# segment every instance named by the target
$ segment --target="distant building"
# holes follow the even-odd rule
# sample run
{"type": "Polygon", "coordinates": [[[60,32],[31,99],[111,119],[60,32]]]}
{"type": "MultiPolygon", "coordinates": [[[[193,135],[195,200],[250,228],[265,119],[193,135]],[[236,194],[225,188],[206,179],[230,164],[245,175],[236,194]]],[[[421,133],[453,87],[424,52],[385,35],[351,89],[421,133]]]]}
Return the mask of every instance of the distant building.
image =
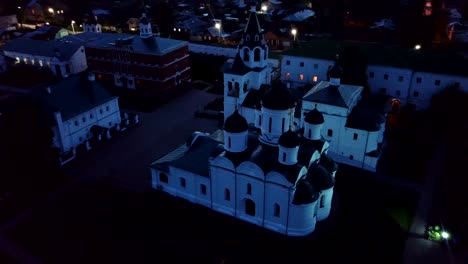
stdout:
{"type": "Polygon", "coordinates": [[[56,41],[48,41],[36,40],[25,38],[17,38],[6,43],[3,47],[3,51],[5,56],[13,60],[15,64],[23,63],[40,67],[48,67],[56,76],[66,77],[71,74],[79,73],[87,69],[87,65],[85,51],[84,47],[79,45],[56,41]]]}
{"type": "Polygon", "coordinates": [[[59,39],[61,38],[69,35],[69,31],[66,29],[61,27],[55,26],[50,26],[46,25],[38,28],[35,31],[26,33],[21,37],[28,38],[29,38],[37,40],[50,40],[59,39]]]}
{"type": "Polygon", "coordinates": [[[52,129],[53,133],[53,147],[60,149],[62,160],[62,164],[75,157],[77,149],[81,146],[88,149],[93,145],[93,142],[99,141],[105,137],[110,138],[110,129],[120,129],[121,120],[121,116],[117,97],[113,96],[95,80],[95,76],[91,73],[88,77],[81,75],[74,75],[42,91],[41,98],[48,111],[52,114],[55,125],[52,129]]]}
{"type": "Polygon", "coordinates": [[[122,88],[153,93],[165,92],[170,90],[182,83],[184,81],[190,80],[190,71],[188,43],[183,41],[161,38],[154,35],[151,24],[144,13],[139,23],[140,36],[127,34],[87,32],[63,38],[63,42],[73,43],[77,45],[82,45],[86,48],[86,52],[88,64],[91,70],[96,73],[97,78],[105,82],[122,88]]]}
{"type": "Polygon", "coordinates": [[[268,48],[256,16],[253,8],[235,60],[224,67],[225,93],[225,115],[224,130],[215,132],[211,136],[197,131],[179,148],[150,164],[153,188],[210,208],[214,210],[289,236],[304,236],[315,231],[317,221],[323,221],[330,215],[337,165],[327,154],[329,143],[321,138],[321,128],[324,122],[324,116],[316,109],[308,112],[305,118],[305,126],[306,131],[303,135],[293,124],[296,99],[285,84],[279,83],[268,85],[268,91],[261,95],[258,102],[254,102],[252,96],[261,94],[261,90],[269,81],[270,73],[267,57],[268,48]],[[240,105],[244,103],[257,103],[253,110],[240,105]]]}
{"type": "Polygon", "coordinates": [[[0,31],[5,30],[9,31],[16,30],[18,24],[18,20],[16,15],[8,15],[6,16],[0,16],[0,31]]]}

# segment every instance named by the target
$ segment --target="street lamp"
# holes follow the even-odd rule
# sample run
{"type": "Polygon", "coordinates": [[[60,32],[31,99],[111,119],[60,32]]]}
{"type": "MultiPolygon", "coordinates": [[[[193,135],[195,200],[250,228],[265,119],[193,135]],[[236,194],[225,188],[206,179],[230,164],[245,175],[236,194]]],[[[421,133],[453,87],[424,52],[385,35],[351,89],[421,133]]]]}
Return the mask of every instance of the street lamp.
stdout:
{"type": "Polygon", "coordinates": [[[441,232],[441,237],[444,239],[449,239],[450,235],[448,232],[444,231],[441,232]]]}
{"type": "Polygon", "coordinates": [[[16,8],[21,9],[21,7],[19,6],[16,8]]]}
{"type": "Polygon", "coordinates": [[[73,32],[73,34],[76,34],[74,26],[75,22],[73,19],[71,22],[71,24],[73,32]]]}
{"type": "Polygon", "coordinates": [[[266,5],[262,5],[261,8],[262,12],[265,13],[267,12],[268,8],[266,5]]]}
{"type": "Polygon", "coordinates": [[[220,42],[221,40],[221,23],[220,22],[216,22],[215,24],[215,28],[218,29],[219,37],[220,42]]]}
{"type": "Polygon", "coordinates": [[[416,50],[420,50],[421,49],[421,45],[417,44],[418,45],[415,45],[414,49],[416,50]]]}
{"type": "Polygon", "coordinates": [[[291,32],[292,36],[293,34],[294,41],[296,41],[297,30],[296,29],[292,29],[291,32]]]}
{"type": "Polygon", "coordinates": [[[53,14],[54,13],[54,9],[52,8],[48,8],[48,12],[53,14]]]}

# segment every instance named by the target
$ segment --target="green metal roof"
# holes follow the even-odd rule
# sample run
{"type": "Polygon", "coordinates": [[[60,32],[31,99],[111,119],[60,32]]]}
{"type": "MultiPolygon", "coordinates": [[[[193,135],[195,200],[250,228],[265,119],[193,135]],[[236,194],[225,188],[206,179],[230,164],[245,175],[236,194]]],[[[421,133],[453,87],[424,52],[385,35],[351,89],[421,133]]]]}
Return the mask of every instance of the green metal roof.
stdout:
{"type": "Polygon", "coordinates": [[[374,44],[351,42],[343,42],[326,39],[322,39],[301,43],[298,47],[292,48],[284,52],[282,55],[307,57],[328,60],[334,60],[336,54],[340,52],[347,46],[356,46],[366,55],[369,65],[377,65],[411,69],[424,72],[468,76],[468,61],[460,54],[444,50],[432,50],[426,49],[417,50],[394,46],[387,46],[378,44],[374,44]]]}

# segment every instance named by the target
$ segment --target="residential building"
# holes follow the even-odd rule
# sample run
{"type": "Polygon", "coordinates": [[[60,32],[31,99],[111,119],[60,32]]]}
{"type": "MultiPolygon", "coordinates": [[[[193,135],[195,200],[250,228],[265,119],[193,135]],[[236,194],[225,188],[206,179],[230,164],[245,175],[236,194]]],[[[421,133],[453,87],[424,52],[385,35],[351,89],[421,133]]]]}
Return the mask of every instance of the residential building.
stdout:
{"type": "Polygon", "coordinates": [[[289,236],[303,236],[314,232],[317,222],[327,219],[331,211],[335,177],[338,166],[327,154],[329,143],[321,137],[321,128],[324,124],[324,116],[316,109],[308,112],[304,120],[305,134],[293,126],[296,99],[284,83],[275,83],[269,86],[270,76],[267,54],[268,48],[257,19],[255,9],[252,9],[235,60],[224,67],[225,93],[225,116],[224,129],[209,135],[197,131],[179,148],[150,164],[153,188],[210,208],[214,210],[289,236]],[[247,107],[242,106],[242,102],[251,101],[250,95],[259,94],[260,87],[269,88],[261,97],[251,117],[247,107]]]}
{"type": "Polygon", "coordinates": [[[140,32],[139,36],[127,34],[109,33],[99,33],[97,23],[94,27],[95,31],[90,31],[63,38],[62,42],[78,45],[82,45],[86,48],[87,61],[91,71],[95,72],[98,79],[102,81],[118,88],[140,91],[157,94],[170,91],[183,82],[190,80],[190,71],[188,43],[184,41],[162,38],[154,36],[151,23],[144,13],[140,20],[139,28],[140,32]]]}
{"type": "Polygon", "coordinates": [[[432,95],[436,94],[449,84],[459,83],[464,90],[468,91],[468,75],[464,69],[468,67],[468,63],[465,59],[454,52],[450,53],[441,51],[408,49],[369,44],[353,44],[324,40],[314,40],[284,52],[281,59],[281,80],[290,83],[293,88],[301,87],[307,84],[316,84],[327,79],[328,70],[333,66],[336,54],[346,46],[355,45],[368,58],[367,79],[372,94],[384,94],[405,104],[412,104],[419,110],[427,109],[431,101],[432,95]]]}
{"type": "Polygon", "coordinates": [[[65,42],[36,40],[27,38],[19,38],[8,41],[2,48],[5,56],[12,59],[16,64],[21,63],[32,65],[39,67],[48,67],[52,73],[58,76],[64,77],[85,71],[88,68],[86,59],[85,50],[83,46],[65,42]]]}
{"type": "Polygon", "coordinates": [[[40,91],[41,98],[48,112],[52,114],[55,125],[51,128],[53,133],[53,147],[59,149],[61,154],[61,162],[65,163],[74,158],[79,147],[81,146],[88,149],[96,142],[105,137],[110,138],[110,130],[114,129],[119,130],[122,120],[117,97],[113,96],[101,85],[95,79],[95,75],[91,74],[88,76],[82,75],[73,75],[44,90],[40,91]]]}

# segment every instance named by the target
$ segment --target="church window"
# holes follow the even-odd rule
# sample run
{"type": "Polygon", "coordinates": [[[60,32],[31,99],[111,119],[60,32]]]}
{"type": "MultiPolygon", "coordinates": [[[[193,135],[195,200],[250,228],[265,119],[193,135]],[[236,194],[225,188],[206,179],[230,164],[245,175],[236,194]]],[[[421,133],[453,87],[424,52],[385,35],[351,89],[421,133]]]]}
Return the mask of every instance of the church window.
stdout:
{"type": "Polygon", "coordinates": [[[369,78],[374,78],[374,72],[369,72],[369,78]]]}
{"type": "Polygon", "coordinates": [[[422,82],[422,78],[421,77],[417,77],[419,78],[416,78],[416,83],[418,83],[418,84],[422,82]]]}
{"type": "Polygon", "coordinates": [[[165,173],[161,173],[160,172],[159,177],[160,182],[167,183],[168,183],[168,177],[165,173]]]}
{"type": "Polygon", "coordinates": [[[226,188],[224,192],[224,197],[226,201],[230,201],[230,190],[226,188]]]}
{"type": "Polygon", "coordinates": [[[228,81],[228,91],[232,91],[233,87],[233,85],[231,81],[228,81]]]}
{"type": "Polygon", "coordinates": [[[284,151],[282,157],[283,162],[286,162],[286,154],[284,151]]]}
{"type": "Polygon", "coordinates": [[[354,158],[353,154],[352,156],[351,154],[349,157],[350,160],[353,160],[354,158]]]}
{"type": "Polygon", "coordinates": [[[255,216],[256,207],[254,202],[250,199],[246,199],[245,202],[245,212],[246,214],[251,216],[255,216]]]}
{"type": "Polygon", "coordinates": [[[228,147],[230,150],[231,147],[231,143],[232,145],[231,141],[231,137],[228,137],[228,147]]]}
{"type": "Polygon", "coordinates": [[[313,82],[317,82],[318,81],[318,77],[317,76],[313,76],[313,80],[312,78],[313,82]]]}
{"type": "Polygon", "coordinates": [[[333,130],[332,129],[328,129],[327,134],[329,137],[333,136],[333,130]]]}
{"type": "Polygon", "coordinates": [[[418,97],[419,96],[419,92],[418,91],[414,91],[413,94],[414,97],[418,97]]]}
{"type": "Polygon", "coordinates": [[[304,67],[304,62],[300,62],[300,67],[304,67]]]}
{"type": "Polygon", "coordinates": [[[302,80],[300,81],[304,80],[304,75],[302,74],[299,75],[299,80],[302,80]]]}
{"type": "Polygon", "coordinates": [[[286,60],[286,65],[290,65],[290,60],[286,60]]]}
{"type": "Polygon", "coordinates": [[[249,84],[245,83],[243,85],[243,91],[245,94],[248,90],[248,85],[249,84]]]}
{"type": "Polygon", "coordinates": [[[250,195],[252,194],[252,186],[249,182],[247,185],[247,194],[250,195]]]}
{"type": "Polygon", "coordinates": [[[186,187],[186,179],[181,177],[180,180],[180,186],[184,188],[186,187]]]}
{"type": "Polygon", "coordinates": [[[384,80],[388,80],[389,77],[388,74],[384,74],[384,80]]]}
{"type": "Polygon", "coordinates": [[[311,138],[311,129],[308,129],[308,138],[311,138]]]}
{"type": "Polygon", "coordinates": [[[280,215],[280,207],[276,202],[274,205],[274,215],[275,217],[279,217],[280,215]]]}
{"type": "Polygon", "coordinates": [[[259,34],[255,35],[255,40],[256,42],[259,41],[259,36],[257,35],[259,34]]]}
{"type": "Polygon", "coordinates": [[[357,140],[358,139],[358,135],[359,134],[355,133],[353,135],[353,140],[357,140]]]}
{"type": "Polygon", "coordinates": [[[435,84],[436,86],[440,86],[441,82],[440,80],[435,80],[435,84]]]}
{"type": "Polygon", "coordinates": [[[324,201],[325,196],[323,195],[322,194],[320,201],[320,208],[324,208],[325,206],[325,199],[324,201]]]}
{"type": "Polygon", "coordinates": [[[270,116],[269,121],[269,130],[268,128],[269,133],[271,133],[272,127],[272,119],[270,116]]]}
{"type": "Polygon", "coordinates": [[[282,118],[282,133],[284,133],[285,127],[285,118],[282,118]]]}
{"type": "Polygon", "coordinates": [[[286,79],[289,79],[290,78],[290,74],[288,71],[285,75],[286,79]]]}
{"type": "Polygon", "coordinates": [[[201,183],[200,188],[201,193],[205,195],[207,192],[207,188],[205,187],[208,187],[204,184],[202,184],[201,183]]]}
{"type": "Polygon", "coordinates": [[[254,51],[254,61],[258,61],[256,62],[260,61],[260,49],[258,48],[257,47],[254,51]]]}
{"type": "Polygon", "coordinates": [[[404,79],[403,76],[399,76],[398,79],[399,82],[403,82],[404,79]]]}
{"type": "Polygon", "coordinates": [[[244,50],[244,61],[249,61],[250,59],[249,55],[249,51],[246,47],[244,50]]]}

